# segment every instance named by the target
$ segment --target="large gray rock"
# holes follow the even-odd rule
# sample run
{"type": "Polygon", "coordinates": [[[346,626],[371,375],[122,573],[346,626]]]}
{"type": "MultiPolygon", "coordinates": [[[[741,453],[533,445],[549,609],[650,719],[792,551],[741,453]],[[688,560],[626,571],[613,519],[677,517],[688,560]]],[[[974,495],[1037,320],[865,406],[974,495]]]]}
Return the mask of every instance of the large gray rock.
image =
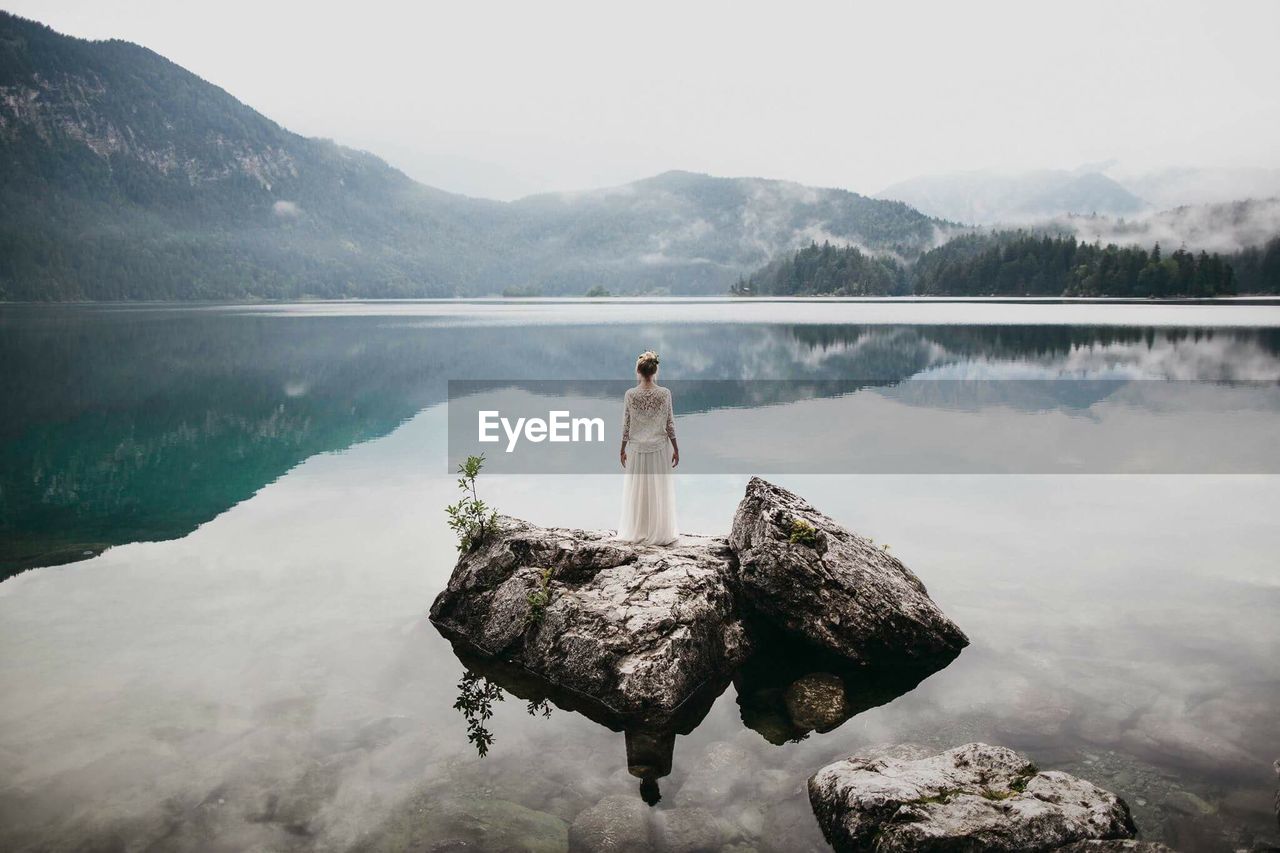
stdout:
{"type": "Polygon", "coordinates": [[[656,816],[658,842],[657,847],[665,853],[716,853],[722,849],[724,834],[720,819],[707,809],[700,807],[682,807],[659,812],[656,816]]]}
{"type": "Polygon", "coordinates": [[[569,850],[578,853],[626,853],[649,848],[651,835],[649,810],[639,799],[629,796],[611,795],[605,797],[595,805],[585,810],[576,817],[568,831],[569,850]]]}
{"type": "Polygon", "coordinates": [[[872,754],[852,758],[825,766],[809,780],[809,800],[826,839],[838,851],[914,851],[937,850],[1045,851],[1083,840],[1131,838],[1136,832],[1127,806],[1122,799],[1083,780],[1058,771],[1038,772],[1034,765],[1008,748],[972,743],[917,760],[872,754]]]}
{"type": "MultiPolygon", "coordinates": [[[[755,478],[736,512],[731,538],[685,537],[669,548],[620,543],[608,532],[541,528],[513,518],[501,518],[501,528],[459,559],[447,587],[432,604],[431,619],[445,634],[481,657],[514,665],[601,707],[627,724],[681,716],[721,688],[756,647],[786,640],[804,645],[806,657],[825,653],[839,664],[870,671],[866,664],[886,663],[893,671],[916,672],[909,688],[968,643],[966,637],[933,604],[919,580],[893,557],[844,529],[789,492],[755,478]],[[813,546],[787,541],[795,518],[815,526],[813,546]]],[[[848,694],[841,700],[832,675],[823,697],[794,690],[793,707],[821,711],[808,725],[826,731],[872,703],[848,694]]]]}
{"type": "Polygon", "coordinates": [[[464,640],[485,656],[501,657],[542,676],[562,688],[583,694],[624,718],[659,717],[672,714],[701,687],[725,680],[751,651],[730,582],[732,557],[723,538],[686,537],[673,547],[636,546],[615,541],[605,532],[542,528],[511,518],[502,518],[500,531],[459,559],[446,589],[436,598],[430,618],[446,634],[464,640]],[[545,606],[535,605],[547,572],[545,606]]]}
{"type": "Polygon", "coordinates": [[[967,637],[931,600],[923,583],[897,559],[864,537],[853,534],[791,492],[759,478],[752,478],[734,518],[729,544],[738,559],[738,585],[746,606],[787,632],[848,659],[872,663],[953,655],[969,643],[967,637]],[[806,525],[812,530],[810,537],[792,535],[806,525]]]}

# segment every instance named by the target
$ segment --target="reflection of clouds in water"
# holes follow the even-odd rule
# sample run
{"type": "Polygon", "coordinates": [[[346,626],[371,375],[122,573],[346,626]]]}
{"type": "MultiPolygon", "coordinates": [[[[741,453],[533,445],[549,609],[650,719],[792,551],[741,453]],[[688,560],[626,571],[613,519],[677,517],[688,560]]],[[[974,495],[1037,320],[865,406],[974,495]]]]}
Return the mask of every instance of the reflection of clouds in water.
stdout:
{"type": "Polygon", "coordinates": [[[901,327],[888,329],[867,329],[851,341],[839,340],[817,346],[803,345],[791,338],[791,346],[788,354],[793,365],[814,370],[825,367],[840,361],[856,362],[878,353],[892,354],[908,362],[932,365],[949,357],[946,348],[913,330],[901,327]]]}
{"type": "Polygon", "coordinates": [[[914,330],[903,327],[856,327],[842,329],[838,335],[808,334],[805,330],[783,327],[758,330],[718,344],[730,348],[721,353],[717,368],[700,373],[700,378],[797,380],[809,378],[900,379],[947,357],[947,349],[914,330]]]}
{"type": "Polygon", "coordinates": [[[717,410],[680,418],[686,471],[820,473],[1262,473],[1280,471],[1274,436],[1278,396],[1275,386],[1226,386],[1195,382],[1111,382],[1085,383],[1044,381],[929,382],[917,380],[835,397],[814,398],[748,410],[717,410]]]}
{"type": "Polygon", "coordinates": [[[1280,379],[1280,359],[1251,340],[1220,333],[1212,338],[1172,340],[1161,336],[1150,343],[1115,343],[1074,346],[1067,353],[1035,359],[1024,357],[1002,360],[985,357],[968,358],[953,363],[933,366],[914,374],[913,379],[1148,379],[1243,381],[1274,381],[1280,379]]]}

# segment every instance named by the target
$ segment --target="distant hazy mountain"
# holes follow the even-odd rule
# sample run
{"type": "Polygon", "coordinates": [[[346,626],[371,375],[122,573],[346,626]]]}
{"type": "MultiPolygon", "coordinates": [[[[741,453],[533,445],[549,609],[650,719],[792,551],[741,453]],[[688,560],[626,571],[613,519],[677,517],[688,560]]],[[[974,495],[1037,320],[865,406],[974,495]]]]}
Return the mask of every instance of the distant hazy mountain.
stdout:
{"type": "Polygon", "coordinates": [[[1172,168],[1153,171],[1140,171],[1114,165],[1102,171],[1159,209],[1208,204],[1220,204],[1242,199],[1258,199],[1280,196],[1280,169],[1242,168],[1172,168]]]}
{"type": "Polygon", "coordinates": [[[292,133],[215,87],[146,48],[120,41],[92,42],[60,35],[41,25],[0,12],[0,299],[163,299],[325,296],[421,296],[487,294],[510,288],[578,294],[597,284],[617,293],[668,287],[673,292],[717,292],[779,253],[822,239],[908,253],[933,243],[938,222],[900,203],[774,181],[672,172],[622,187],[583,193],[537,196],[510,203],[473,199],[424,187],[370,154],[292,133]]]}
{"type": "Polygon", "coordinates": [[[1114,180],[1097,171],[1038,170],[1014,174],[981,171],[920,176],[891,186],[877,194],[877,198],[902,201],[932,216],[972,224],[1017,224],[1068,214],[1133,215],[1149,206],[1139,197],[1114,180]]]}
{"type": "Polygon", "coordinates": [[[534,282],[565,286],[577,293],[611,269],[610,277],[624,290],[663,288],[724,293],[730,282],[780,254],[818,241],[914,254],[936,241],[940,223],[901,203],[877,200],[842,190],[813,188],[787,182],[754,178],[720,178],[675,171],[616,188],[569,194],[538,195],[513,202],[510,207],[524,223],[514,233],[515,243],[529,247],[534,282]]]}

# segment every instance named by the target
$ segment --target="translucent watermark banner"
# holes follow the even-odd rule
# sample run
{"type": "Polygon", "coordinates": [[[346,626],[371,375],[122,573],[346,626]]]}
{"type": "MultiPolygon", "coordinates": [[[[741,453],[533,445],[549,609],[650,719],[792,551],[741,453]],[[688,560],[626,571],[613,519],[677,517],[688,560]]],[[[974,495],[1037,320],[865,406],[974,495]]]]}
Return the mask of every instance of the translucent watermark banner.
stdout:
{"type": "MultiPolygon", "coordinates": [[[[1280,409],[1280,384],[1273,382],[1104,379],[913,379],[901,381],[681,380],[662,383],[672,394],[680,474],[1046,474],[1280,474],[1280,437],[1274,428],[1280,409]]],[[[485,454],[487,474],[606,474],[619,472],[625,394],[634,382],[554,380],[455,380],[448,383],[448,458],[451,471],[469,455],[485,454]]]]}

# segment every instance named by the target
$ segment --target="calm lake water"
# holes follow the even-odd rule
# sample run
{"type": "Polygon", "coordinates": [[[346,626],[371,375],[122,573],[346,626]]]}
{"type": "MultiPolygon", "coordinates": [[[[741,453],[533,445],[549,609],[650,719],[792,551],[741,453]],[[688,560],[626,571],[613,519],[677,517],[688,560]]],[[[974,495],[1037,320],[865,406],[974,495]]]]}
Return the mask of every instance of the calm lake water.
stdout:
{"type": "MultiPolygon", "coordinates": [[[[943,748],[978,739],[1024,750],[1042,767],[1072,771],[1126,797],[1142,834],[1191,852],[1278,844],[1272,761],[1280,756],[1280,480],[1275,437],[1280,429],[1280,308],[1274,306],[718,301],[674,302],[378,303],[259,306],[0,307],[0,623],[0,848],[7,850],[564,849],[575,818],[608,797],[644,807],[615,809],[620,830],[647,833],[656,847],[794,851],[825,849],[803,787],[816,768],[870,745],[910,741],[943,748]],[[913,688],[868,690],[865,709],[830,732],[781,731],[762,708],[773,689],[746,672],[679,734],[656,806],[643,806],[621,733],[563,708],[503,673],[478,672],[466,689],[492,696],[488,756],[478,756],[456,702],[468,669],[425,617],[456,556],[442,509],[457,491],[447,463],[447,380],[622,380],[644,348],[661,352],[664,380],[808,380],[810,389],[729,405],[675,401],[684,455],[711,453],[717,435],[757,436],[761,448],[740,448],[733,474],[687,473],[676,481],[683,530],[724,533],[755,458],[772,463],[771,476],[847,526],[893,548],[973,642],[954,662],[913,688]],[[869,422],[928,426],[955,439],[926,464],[882,464],[869,422]],[[950,397],[915,393],[923,380],[1035,381],[1036,395],[950,397]],[[838,471],[888,473],[807,473],[817,421],[833,441],[854,433],[838,471]],[[827,382],[854,380],[869,387],[831,394],[827,382]]],[[[527,473],[482,477],[482,494],[506,512],[544,525],[613,528],[621,504],[618,477],[527,473]]]]}

